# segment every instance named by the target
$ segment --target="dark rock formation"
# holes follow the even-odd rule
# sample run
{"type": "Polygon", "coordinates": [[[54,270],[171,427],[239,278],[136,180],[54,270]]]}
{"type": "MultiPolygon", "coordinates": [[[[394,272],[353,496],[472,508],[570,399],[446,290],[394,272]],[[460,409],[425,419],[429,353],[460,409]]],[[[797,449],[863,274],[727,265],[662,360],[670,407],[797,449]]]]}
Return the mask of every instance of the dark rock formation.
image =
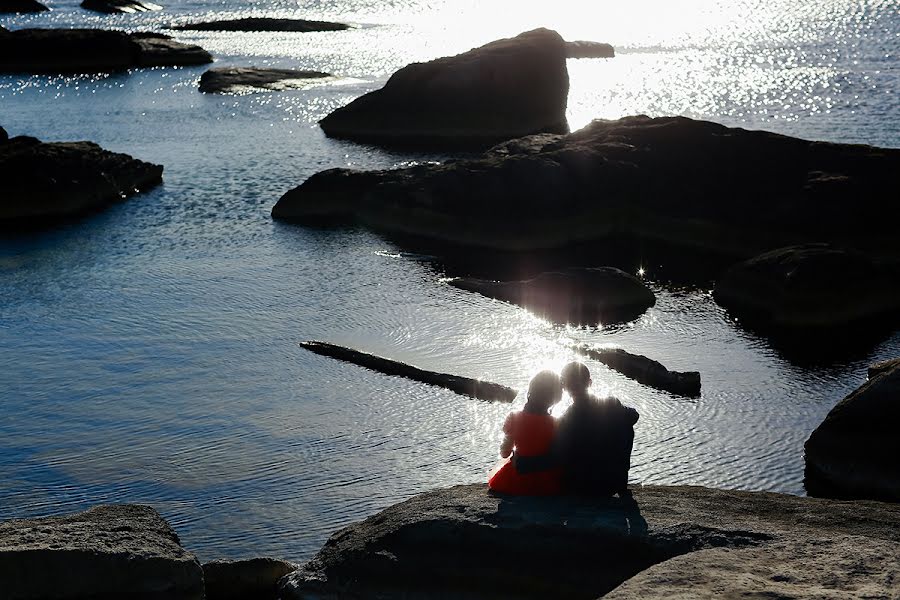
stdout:
{"type": "Polygon", "coordinates": [[[539,315],[556,322],[592,325],[625,322],[635,319],[656,303],[654,294],[641,280],[616,268],[603,267],[582,269],[573,268],[558,272],[543,273],[532,279],[521,281],[500,282],[471,278],[458,278],[449,283],[456,287],[522,306],[539,315]]]}
{"type": "Polygon", "coordinates": [[[9,13],[28,13],[48,11],[50,9],[36,0],[0,0],[0,14],[9,13]]]}
{"type": "Polygon", "coordinates": [[[87,73],[123,70],[135,67],[197,65],[212,62],[212,57],[204,50],[198,46],[179,43],[164,35],[149,33],[130,34],[120,31],[77,29],[23,29],[0,35],[0,73],[18,72],[37,73],[87,73]]]}
{"type": "Polygon", "coordinates": [[[879,375],[887,372],[897,367],[900,367],[900,358],[896,358],[883,361],[870,365],[867,372],[869,379],[872,379],[879,375]]]}
{"type": "Polygon", "coordinates": [[[569,86],[565,41],[555,32],[540,28],[509,39],[499,40],[457,56],[409,65],[394,73],[382,89],[371,92],[334,111],[319,123],[327,136],[377,143],[439,147],[448,146],[485,146],[503,140],[540,132],[562,133],[568,131],[565,113],[569,86]]]}
{"type": "Polygon", "coordinates": [[[839,402],[810,436],[805,445],[806,475],[806,488],[809,493],[816,496],[877,499],[900,502],[900,439],[897,433],[897,426],[900,421],[900,364],[877,374],[866,383],[839,402]]]}
{"type": "Polygon", "coordinates": [[[255,558],[244,560],[217,560],[202,564],[205,584],[206,600],[273,600],[277,598],[278,581],[286,575],[296,570],[298,566],[282,560],[268,558],[255,558]]]}
{"type": "Polygon", "coordinates": [[[320,79],[330,77],[328,73],[287,69],[277,69],[246,67],[226,67],[209,69],[200,77],[199,90],[205,93],[235,93],[255,89],[278,91],[300,88],[308,84],[310,79],[320,79]]]}
{"type": "Polygon", "coordinates": [[[8,135],[4,128],[0,127],[0,143],[6,142],[8,139],[8,135]]]}
{"type": "Polygon", "coordinates": [[[90,10],[107,14],[158,11],[164,9],[160,5],[149,2],[145,2],[138,0],[83,0],[80,7],[90,10]]]}
{"type": "Polygon", "coordinates": [[[682,372],[670,371],[662,364],[645,356],[632,354],[622,349],[616,348],[592,348],[585,346],[577,346],[575,350],[599,362],[620,373],[645,385],[679,395],[691,397],[696,397],[700,395],[701,387],[701,377],[699,372],[682,372]]]}
{"type": "Polygon", "coordinates": [[[773,250],[737,265],[727,271],[716,285],[714,299],[731,313],[750,323],[777,328],[820,328],[843,327],[888,316],[900,310],[900,278],[893,270],[878,264],[861,252],[837,248],[826,244],[811,244],[773,250]]]}
{"type": "Polygon", "coordinates": [[[330,22],[294,19],[264,18],[253,17],[229,20],[219,20],[204,22],[190,23],[173,26],[172,29],[181,30],[226,31],[255,31],[278,32],[303,32],[336,31],[345,30],[350,28],[348,24],[330,22]]]}
{"type": "Polygon", "coordinates": [[[0,144],[0,228],[39,227],[96,210],[161,183],[163,167],[138,160],[124,154],[109,152],[90,142],[42,143],[36,138],[16,137],[0,144]]]}
{"type": "Polygon", "coordinates": [[[140,598],[146,600],[201,600],[204,593],[202,569],[195,557],[183,549],[176,534],[161,516],[150,507],[133,505],[97,506],[85,512],[65,516],[0,522],[0,580],[3,588],[2,597],[9,600],[66,600],[128,598],[140,598]]]}
{"type": "Polygon", "coordinates": [[[281,581],[283,600],[450,598],[592,599],[612,590],[610,598],[708,598],[737,597],[820,598],[826,593],[839,597],[864,591],[869,597],[890,597],[895,591],[900,562],[896,549],[900,539],[900,506],[870,502],[848,503],[767,493],[714,490],[700,487],[635,487],[633,500],[605,499],[502,497],[490,495],[484,485],[467,485],[425,493],[335,533],[311,561],[281,581]]]}
{"type": "Polygon", "coordinates": [[[403,363],[323,342],[307,341],[300,344],[304,348],[314,353],[359,365],[372,370],[390,375],[405,377],[412,380],[449,389],[459,394],[490,401],[511,402],[516,398],[517,391],[508,387],[493,383],[465,377],[427,371],[403,363]]]}
{"type": "Polygon", "coordinates": [[[397,170],[361,172],[338,168],[318,173],[282,197],[273,209],[274,218],[309,222],[325,218],[357,222],[387,232],[483,249],[537,252],[613,238],[639,240],[746,258],[774,248],[826,239],[900,257],[894,220],[884,217],[893,212],[894,198],[884,190],[900,189],[900,150],[807,141],[760,131],[749,131],[681,117],[651,118],[641,116],[597,122],[566,136],[544,135],[515,140],[494,148],[480,158],[414,166],[397,170]]]}
{"type": "Polygon", "coordinates": [[[587,41],[573,41],[566,43],[567,53],[567,58],[611,58],[615,56],[615,52],[613,46],[607,43],[587,41]]]}

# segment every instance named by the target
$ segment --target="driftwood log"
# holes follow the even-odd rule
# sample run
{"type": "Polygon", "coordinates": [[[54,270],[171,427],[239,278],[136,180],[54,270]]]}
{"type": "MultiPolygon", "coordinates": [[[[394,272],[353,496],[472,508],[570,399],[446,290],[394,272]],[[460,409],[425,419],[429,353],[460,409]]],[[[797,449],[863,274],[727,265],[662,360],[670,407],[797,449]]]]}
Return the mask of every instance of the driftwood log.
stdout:
{"type": "Polygon", "coordinates": [[[449,389],[459,394],[490,401],[512,402],[518,394],[517,390],[499,384],[466,377],[423,370],[404,363],[324,342],[316,341],[300,342],[301,347],[317,354],[352,363],[384,374],[403,377],[424,383],[449,389]]]}
{"type": "Polygon", "coordinates": [[[575,346],[575,351],[600,362],[620,373],[645,385],[681,396],[696,397],[700,395],[701,385],[700,372],[682,372],[670,371],[662,364],[645,356],[632,354],[622,349],[616,348],[591,348],[587,346],[575,346]]]}

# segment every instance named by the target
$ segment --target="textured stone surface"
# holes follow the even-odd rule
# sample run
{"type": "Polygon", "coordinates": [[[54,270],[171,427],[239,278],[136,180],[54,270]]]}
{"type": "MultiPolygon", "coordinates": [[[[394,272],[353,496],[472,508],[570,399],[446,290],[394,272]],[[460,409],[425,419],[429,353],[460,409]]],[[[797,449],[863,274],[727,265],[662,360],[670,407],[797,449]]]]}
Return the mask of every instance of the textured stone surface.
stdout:
{"type": "Polygon", "coordinates": [[[209,69],[200,77],[199,90],[205,93],[239,93],[248,91],[263,90],[280,91],[284,90],[302,88],[310,84],[311,80],[319,80],[330,77],[329,73],[288,69],[278,69],[247,67],[225,67],[209,69]]]}
{"type": "Polygon", "coordinates": [[[161,516],[150,507],[134,505],[97,506],[85,512],[65,516],[0,522],[0,581],[4,600],[40,600],[140,598],[144,600],[198,600],[203,598],[203,583],[201,566],[193,555],[182,548],[176,534],[161,516]]]}
{"type": "Polygon", "coordinates": [[[86,9],[108,14],[126,14],[140,12],[145,12],[162,10],[163,7],[154,3],[135,0],[82,0],[81,7],[86,9]]]}
{"type": "Polygon", "coordinates": [[[50,9],[43,4],[35,0],[0,0],[0,14],[7,13],[27,13],[48,11],[50,9]]]}
{"type": "Polygon", "coordinates": [[[900,358],[896,358],[883,361],[870,365],[867,372],[868,374],[868,378],[871,379],[881,374],[900,366],[900,358]]]}
{"type": "Polygon", "coordinates": [[[206,600],[276,600],[278,580],[297,569],[297,565],[286,561],[270,558],[255,558],[244,560],[216,560],[202,564],[205,584],[206,600]]]}
{"type": "Polygon", "coordinates": [[[285,600],[440,598],[466,599],[499,598],[595,598],[625,582],[609,596],[614,598],[727,597],[835,598],[862,592],[874,597],[893,597],[900,570],[900,506],[870,502],[842,502],[764,493],[715,490],[705,488],[644,486],[633,489],[635,499],[503,498],[489,495],[484,485],[467,485],[425,493],[334,534],[314,559],[281,581],[285,600]]]}
{"type": "Polygon", "coordinates": [[[316,21],[297,19],[288,19],[253,17],[229,20],[220,20],[182,24],[172,27],[172,29],[185,30],[230,31],[258,31],[281,32],[302,32],[335,31],[345,30],[350,28],[348,24],[320,21],[316,21]]]}

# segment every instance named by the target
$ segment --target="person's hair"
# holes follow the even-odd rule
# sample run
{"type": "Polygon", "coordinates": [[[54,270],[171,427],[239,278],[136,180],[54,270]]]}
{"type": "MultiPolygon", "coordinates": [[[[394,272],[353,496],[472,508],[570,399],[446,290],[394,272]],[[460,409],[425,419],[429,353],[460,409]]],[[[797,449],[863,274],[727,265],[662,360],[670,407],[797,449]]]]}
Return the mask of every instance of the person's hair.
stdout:
{"type": "Polygon", "coordinates": [[[527,395],[527,401],[524,409],[529,412],[547,412],[557,402],[561,399],[562,393],[562,387],[560,378],[555,372],[548,370],[544,370],[535,375],[530,382],[527,395]]]}
{"type": "Polygon", "coordinates": [[[561,372],[561,381],[562,385],[569,393],[576,392],[576,393],[585,391],[589,387],[591,380],[589,369],[583,364],[579,362],[571,362],[564,366],[561,372]]]}

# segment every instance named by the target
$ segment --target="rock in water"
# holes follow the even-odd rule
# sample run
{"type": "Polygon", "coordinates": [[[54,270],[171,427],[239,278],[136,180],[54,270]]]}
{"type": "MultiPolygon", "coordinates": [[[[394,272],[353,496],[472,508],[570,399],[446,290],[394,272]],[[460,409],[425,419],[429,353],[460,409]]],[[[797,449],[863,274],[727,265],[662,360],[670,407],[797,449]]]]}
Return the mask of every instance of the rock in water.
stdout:
{"type": "Polygon", "coordinates": [[[809,244],[770,251],[733,267],[716,284],[714,299],[733,314],[750,323],[775,328],[803,329],[844,327],[885,317],[900,311],[900,277],[890,269],[875,263],[871,258],[861,252],[833,247],[827,244],[809,244]]]}
{"type": "Polygon", "coordinates": [[[277,69],[246,67],[227,67],[209,69],[200,77],[199,90],[205,93],[238,93],[250,90],[268,90],[277,91],[301,88],[309,84],[311,80],[321,79],[331,77],[328,73],[287,69],[277,69]]]}
{"type": "Polygon", "coordinates": [[[0,228],[39,227],[54,224],[60,220],[91,212],[153,187],[161,182],[163,167],[135,159],[127,155],[109,152],[90,142],[40,143],[38,139],[27,137],[15,137],[0,145],[0,228]]]}
{"type": "Polygon", "coordinates": [[[563,133],[568,131],[566,112],[569,85],[565,41],[554,31],[539,28],[510,39],[499,40],[457,56],[409,65],[394,73],[382,89],[368,93],[325,117],[319,124],[328,136],[383,144],[408,144],[433,147],[489,145],[503,140],[541,132],[563,133]]]}
{"type": "Polygon", "coordinates": [[[671,371],[659,362],[642,355],[636,355],[619,348],[592,348],[585,346],[576,346],[575,350],[599,362],[620,373],[645,385],[679,395],[690,397],[696,397],[700,395],[701,389],[701,377],[699,372],[683,372],[671,371]]]}
{"type": "Polygon", "coordinates": [[[4,128],[0,127],[0,143],[5,143],[8,139],[8,135],[4,128]]]}
{"type": "Polygon", "coordinates": [[[128,598],[151,600],[201,600],[204,594],[203,574],[198,559],[181,547],[178,537],[165,520],[151,507],[132,505],[97,506],[85,512],[65,516],[0,522],[0,579],[3,583],[2,597],[10,600],[66,600],[128,598]]]}
{"type": "Polygon", "coordinates": [[[896,367],[900,367],[900,358],[896,358],[883,361],[870,365],[867,372],[870,380],[881,374],[888,372],[896,367]]]}
{"type": "Polygon", "coordinates": [[[566,43],[567,53],[567,58],[611,58],[615,56],[615,52],[613,46],[607,43],[594,42],[588,41],[574,41],[566,43]]]}
{"type": "Polygon", "coordinates": [[[268,558],[255,558],[244,560],[216,560],[203,564],[206,600],[273,600],[277,598],[278,581],[286,575],[296,570],[298,566],[282,560],[268,558]]]}
{"type": "Polygon", "coordinates": [[[263,18],[252,17],[229,20],[219,20],[204,22],[190,23],[173,26],[172,29],[181,30],[226,31],[247,31],[284,32],[298,32],[302,33],[326,31],[337,31],[351,29],[349,25],[341,23],[295,19],[263,18]]]}
{"type": "Polygon", "coordinates": [[[522,306],[539,315],[556,322],[591,325],[626,322],[637,318],[656,302],[654,294],[641,280],[615,267],[585,268],[573,268],[558,272],[543,273],[532,279],[521,281],[500,282],[471,278],[458,278],[448,282],[455,287],[522,306]]]}
{"type": "Polygon", "coordinates": [[[43,4],[35,0],[0,0],[0,14],[9,13],[30,13],[47,11],[50,9],[43,4]]]}
{"type": "Polygon", "coordinates": [[[435,598],[486,599],[590,599],[611,591],[610,598],[822,598],[824,589],[836,599],[864,590],[869,597],[889,597],[896,592],[896,577],[900,569],[900,506],[870,502],[850,503],[767,493],[714,490],[705,488],[648,486],[633,488],[634,499],[609,499],[501,497],[489,494],[485,485],[466,485],[425,493],[335,533],[311,561],[281,581],[282,600],[333,600],[435,598]]]}
{"type": "Polygon", "coordinates": [[[144,2],[136,0],[82,0],[81,7],[86,9],[109,14],[120,13],[130,13],[154,11],[158,11],[164,9],[160,5],[149,2],[144,2]]]}
{"type": "Polygon", "coordinates": [[[900,420],[900,364],[878,374],[838,403],[809,437],[805,445],[806,475],[806,488],[811,495],[844,498],[863,498],[900,502],[900,435],[896,432],[900,420]]]}
{"type": "Polygon", "coordinates": [[[206,64],[212,62],[212,58],[208,52],[198,46],[180,43],[168,36],[156,33],[132,33],[131,38],[138,48],[136,66],[141,67],[172,66],[192,66],[206,64]]]}

